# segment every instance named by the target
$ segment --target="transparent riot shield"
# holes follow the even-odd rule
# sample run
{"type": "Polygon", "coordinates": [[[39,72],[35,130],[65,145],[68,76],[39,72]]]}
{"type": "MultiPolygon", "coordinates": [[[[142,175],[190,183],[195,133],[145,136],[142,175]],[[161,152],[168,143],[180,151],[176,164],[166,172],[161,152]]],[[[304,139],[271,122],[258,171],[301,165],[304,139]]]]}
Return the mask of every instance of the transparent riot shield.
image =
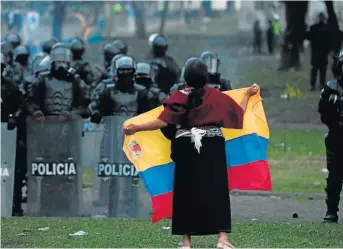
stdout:
{"type": "Polygon", "coordinates": [[[151,203],[150,198],[143,184],[140,180],[133,164],[127,158],[122,148],[124,137],[122,130],[123,123],[131,117],[125,116],[111,116],[104,118],[104,130],[100,148],[100,159],[94,173],[96,181],[93,185],[93,194],[94,200],[93,204],[98,213],[92,215],[104,215],[108,217],[125,218],[148,219],[151,217],[151,203]]]}
{"type": "Polygon", "coordinates": [[[39,122],[29,117],[27,121],[27,152],[28,174],[27,187],[28,185],[27,206],[27,216],[34,216],[61,217],[76,217],[81,215],[82,187],[82,169],[80,169],[80,140],[82,136],[82,126],[83,120],[78,116],[73,116],[70,121],[60,121],[58,116],[48,116],[44,122],[39,122]]]}
{"type": "Polygon", "coordinates": [[[7,130],[7,123],[1,123],[1,166],[0,170],[1,178],[1,217],[8,217],[12,216],[13,194],[14,182],[15,166],[16,144],[16,139],[17,129],[11,131],[7,130]]]}

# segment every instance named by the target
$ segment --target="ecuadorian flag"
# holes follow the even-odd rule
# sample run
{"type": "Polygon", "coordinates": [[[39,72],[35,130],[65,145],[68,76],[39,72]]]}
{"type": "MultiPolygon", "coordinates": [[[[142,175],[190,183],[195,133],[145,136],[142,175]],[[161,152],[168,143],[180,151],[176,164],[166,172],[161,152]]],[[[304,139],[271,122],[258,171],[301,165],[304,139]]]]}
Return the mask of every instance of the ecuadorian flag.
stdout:
{"type": "MultiPolygon", "coordinates": [[[[267,159],[267,149],[269,138],[269,131],[260,93],[250,98],[244,118],[244,125],[242,130],[226,129],[222,129],[225,136],[226,142],[227,171],[229,179],[229,187],[228,191],[235,189],[244,190],[259,190],[270,191],[272,187],[270,172],[267,159]]],[[[174,164],[170,157],[171,151],[171,144],[169,140],[165,138],[160,130],[135,133],[133,136],[125,136],[123,149],[128,158],[135,166],[147,190],[151,197],[153,212],[152,222],[156,222],[165,218],[172,216],[174,164]]],[[[163,105],[148,112],[135,117],[127,121],[126,124],[137,124],[146,122],[157,118],[163,109],[163,105]]],[[[240,103],[247,89],[246,88],[225,92],[238,103],[240,103]]]]}

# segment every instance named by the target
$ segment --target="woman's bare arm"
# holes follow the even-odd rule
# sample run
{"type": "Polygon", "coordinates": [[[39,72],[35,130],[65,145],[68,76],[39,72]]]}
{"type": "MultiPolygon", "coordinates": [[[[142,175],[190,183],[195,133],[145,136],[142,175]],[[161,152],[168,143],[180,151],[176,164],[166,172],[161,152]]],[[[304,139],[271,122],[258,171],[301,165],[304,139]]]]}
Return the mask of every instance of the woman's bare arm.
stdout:
{"type": "Polygon", "coordinates": [[[149,122],[138,125],[136,131],[139,132],[144,131],[148,131],[157,130],[166,127],[168,124],[163,121],[159,119],[154,119],[156,120],[149,121],[149,122]]]}

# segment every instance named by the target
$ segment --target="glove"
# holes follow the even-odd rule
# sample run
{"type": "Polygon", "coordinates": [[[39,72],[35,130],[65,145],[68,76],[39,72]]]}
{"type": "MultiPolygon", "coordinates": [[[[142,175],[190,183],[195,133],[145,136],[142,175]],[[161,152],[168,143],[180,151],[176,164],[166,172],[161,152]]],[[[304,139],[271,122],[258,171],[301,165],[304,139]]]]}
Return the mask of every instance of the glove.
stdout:
{"type": "Polygon", "coordinates": [[[102,118],[99,112],[94,112],[91,116],[90,121],[93,123],[100,124],[100,123],[102,119],[102,118]]]}
{"type": "Polygon", "coordinates": [[[12,117],[11,116],[8,120],[7,127],[8,130],[14,130],[16,127],[16,120],[12,117]]]}
{"type": "Polygon", "coordinates": [[[64,121],[71,120],[71,112],[67,111],[62,111],[59,118],[61,120],[59,121],[64,121]]]}
{"type": "Polygon", "coordinates": [[[41,111],[35,111],[33,114],[34,119],[37,121],[45,121],[45,117],[43,112],[41,111]]]}
{"type": "Polygon", "coordinates": [[[332,105],[335,105],[339,102],[336,102],[340,99],[339,98],[337,94],[331,94],[329,97],[329,98],[328,102],[332,105]]]}

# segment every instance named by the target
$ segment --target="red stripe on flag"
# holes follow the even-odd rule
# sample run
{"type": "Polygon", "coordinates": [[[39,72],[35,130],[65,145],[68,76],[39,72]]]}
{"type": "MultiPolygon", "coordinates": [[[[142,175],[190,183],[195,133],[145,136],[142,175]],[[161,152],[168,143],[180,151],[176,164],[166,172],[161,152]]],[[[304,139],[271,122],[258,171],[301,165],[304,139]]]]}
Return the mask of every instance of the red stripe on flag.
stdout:
{"type": "Polygon", "coordinates": [[[257,161],[250,163],[246,164],[232,167],[228,168],[228,172],[229,190],[230,191],[234,189],[243,190],[249,190],[272,191],[272,184],[269,166],[267,161],[257,161]]]}
{"type": "Polygon", "coordinates": [[[152,217],[152,222],[155,223],[163,219],[170,217],[172,217],[173,195],[173,191],[163,194],[156,196],[151,197],[152,203],[153,214],[152,217]]]}

